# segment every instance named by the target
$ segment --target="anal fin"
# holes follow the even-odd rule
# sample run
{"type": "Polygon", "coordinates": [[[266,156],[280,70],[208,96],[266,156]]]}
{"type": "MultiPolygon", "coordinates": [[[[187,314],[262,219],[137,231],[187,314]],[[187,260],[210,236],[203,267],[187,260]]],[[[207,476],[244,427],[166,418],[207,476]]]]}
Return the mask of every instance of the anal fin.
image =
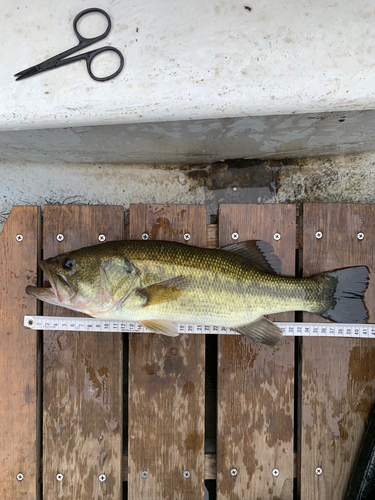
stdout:
{"type": "Polygon", "coordinates": [[[169,336],[174,337],[179,335],[176,324],[168,321],[162,320],[144,320],[140,323],[151,331],[157,333],[169,336]]]}
{"type": "Polygon", "coordinates": [[[248,337],[256,341],[267,345],[272,346],[276,345],[281,339],[283,335],[280,327],[275,324],[271,321],[264,317],[262,317],[257,320],[251,323],[234,327],[231,328],[239,333],[248,337]]]}

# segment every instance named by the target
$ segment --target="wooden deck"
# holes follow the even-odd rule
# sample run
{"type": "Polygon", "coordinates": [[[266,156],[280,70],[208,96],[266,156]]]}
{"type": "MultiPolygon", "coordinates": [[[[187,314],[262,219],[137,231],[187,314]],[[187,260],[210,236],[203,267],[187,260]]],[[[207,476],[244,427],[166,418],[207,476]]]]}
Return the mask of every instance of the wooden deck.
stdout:
{"type": "MultiPolygon", "coordinates": [[[[206,225],[205,206],[132,205],[126,226],[122,207],[45,205],[41,223],[41,210],[36,207],[14,207],[0,237],[1,294],[0,361],[0,495],[2,500],[41,500],[64,499],[203,500],[205,480],[215,481],[217,500],[293,500],[342,500],[353,464],[375,400],[375,341],[362,339],[326,338],[285,339],[275,349],[260,345],[243,337],[219,336],[214,350],[208,348],[205,336],[183,335],[173,339],[153,334],[137,334],[30,331],[23,328],[23,315],[41,314],[40,304],[25,294],[25,286],[37,283],[37,259],[99,242],[98,235],[105,234],[106,240],[127,238],[140,239],[144,232],[151,238],[184,242],[184,233],[192,235],[187,244],[212,247],[230,244],[233,231],[239,233],[239,241],[251,239],[269,240],[282,262],[284,275],[308,275],[340,267],[365,264],[374,270],[375,207],[369,205],[305,204],[297,222],[295,205],[221,205],[217,225],[206,225]],[[314,237],[317,230],[323,233],[322,240],[314,237]],[[358,231],[365,234],[363,241],[357,238],[358,231]],[[56,234],[64,234],[64,240],[57,241],[56,234]],[[214,365],[214,375],[205,372],[214,365]],[[278,242],[274,238],[275,233],[282,235],[278,242]],[[217,437],[208,444],[208,435],[217,437]]],[[[374,320],[375,279],[371,281],[365,297],[372,324],[374,320]]],[[[69,311],[45,304],[44,315],[74,315],[69,311]]],[[[294,321],[295,313],[287,313],[271,319],[294,321]]],[[[305,321],[321,321],[320,317],[304,314],[305,321]]]]}

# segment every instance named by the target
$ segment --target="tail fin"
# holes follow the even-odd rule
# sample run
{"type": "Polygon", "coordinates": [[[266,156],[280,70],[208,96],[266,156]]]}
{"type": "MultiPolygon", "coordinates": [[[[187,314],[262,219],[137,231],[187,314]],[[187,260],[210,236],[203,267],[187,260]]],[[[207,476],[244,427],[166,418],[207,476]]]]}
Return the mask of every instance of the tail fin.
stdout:
{"type": "Polygon", "coordinates": [[[323,313],[319,312],[320,316],[335,322],[344,323],[364,323],[368,318],[368,312],[364,302],[364,293],[367,289],[369,276],[369,270],[367,266],[359,266],[335,270],[319,275],[329,281],[330,289],[330,303],[328,308],[323,313]]]}

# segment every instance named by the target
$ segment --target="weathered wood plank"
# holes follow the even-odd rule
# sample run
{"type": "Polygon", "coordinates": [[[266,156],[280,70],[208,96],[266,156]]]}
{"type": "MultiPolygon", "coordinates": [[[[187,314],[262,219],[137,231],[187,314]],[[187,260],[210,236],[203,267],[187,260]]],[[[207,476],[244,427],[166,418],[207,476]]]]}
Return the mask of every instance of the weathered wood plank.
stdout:
{"type": "MultiPolygon", "coordinates": [[[[352,467],[369,417],[375,402],[375,345],[373,340],[318,338],[304,338],[302,350],[302,419],[300,484],[302,500],[341,500],[346,489],[352,467]],[[322,475],[316,475],[316,468],[322,468],[322,475]]],[[[356,265],[368,265],[372,271],[374,267],[375,219],[375,205],[304,204],[303,209],[302,242],[304,275],[311,275],[334,269],[356,265]],[[363,232],[365,237],[362,241],[357,238],[358,232],[363,232]],[[317,230],[324,234],[320,240],[315,237],[317,230]]],[[[366,304],[370,314],[369,322],[375,322],[375,280],[371,277],[369,288],[366,293],[366,304]]],[[[320,317],[304,313],[304,321],[322,321],[320,317]]]]}
{"type": "Polygon", "coordinates": [[[218,228],[217,224],[210,224],[208,225],[207,226],[207,248],[217,248],[218,246],[218,228]]]}
{"type": "MultiPolygon", "coordinates": [[[[219,336],[218,343],[219,360],[218,365],[218,421],[217,444],[217,500],[267,499],[292,499],[293,478],[294,363],[294,339],[283,339],[279,346],[272,348],[259,344],[244,337],[219,336]],[[271,472],[276,468],[280,474],[275,478],[271,472]],[[236,469],[238,475],[231,475],[231,469],[236,469]]],[[[295,275],[295,205],[220,205],[219,210],[219,245],[224,246],[233,242],[231,235],[235,232],[239,234],[239,241],[259,239],[270,242],[282,262],[282,272],[286,275],[295,275]],[[279,241],[274,240],[275,232],[282,236],[279,241]]],[[[294,321],[294,312],[273,316],[271,320],[284,321],[294,321]]]]}
{"type": "Polygon", "coordinates": [[[0,283],[1,287],[0,302],[0,477],[0,497],[4,500],[15,500],[26,498],[32,500],[37,499],[39,460],[37,452],[37,332],[25,330],[23,326],[23,315],[37,313],[37,302],[25,293],[25,286],[37,284],[37,272],[39,223],[39,211],[37,207],[13,207],[0,237],[0,283]],[[19,242],[15,239],[18,234],[23,235],[23,240],[19,242]],[[18,481],[16,475],[23,473],[23,481],[18,481]]]}
{"type": "MultiPolygon", "coordinates": [[[[117,500],[121,498],[122,428],[122,339],[119,333],[58,332],[44,332],[44,373],[43,468],[43,490],[44,498],[86,500],[107,498],[117,500]],[[99,482],[99,474],[106,474],[106,482],[99,482]],[[64,475],[62,482],[55,480],[58,472],[64,475]]],[[[44,258],[85,246],[97,244],[99,234],[104,234],[107,240],[123,239],[124,225],[122,207],[100,206],[45,206],[44,211],[44,258]],[[64,235],[64,240],[58,243],[56,236],[60,233],[64,235]]],[[[72,311],[45,304],[44,315],[75,315],[72,311]]]]}
{"type": "MultiPolygon", "coordinates": [[[[129,499],[140,500],[151,498],[167,500],[203,500],[204,492],[204,383],[205,341],[204,336],[184,335],[172,338],[154,334],[131,334],[129,349],[129,406],[128,485],[129,499]],[[191,477],[183,478],[184,471],[189,471],[191,477]],[[148,478],[141,478],[144,471],[148,473],[148,478]]],[[[192,235],[189,244],[200,246],[206,245],[206,213],[205,206],[184,206],[132,205],[130,209],[130,237],[139,240],[144,232],[149,234],[150,238],[184,242],[184,233],[192,235]]]]}

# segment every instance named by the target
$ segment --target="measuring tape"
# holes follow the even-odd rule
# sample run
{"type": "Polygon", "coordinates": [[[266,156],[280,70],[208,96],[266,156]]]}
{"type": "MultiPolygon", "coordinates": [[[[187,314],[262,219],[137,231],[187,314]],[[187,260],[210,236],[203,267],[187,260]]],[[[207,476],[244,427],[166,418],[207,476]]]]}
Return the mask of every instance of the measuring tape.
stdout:
{"type": "MultiPolygon", "coordinates": [[[[82,317],[60,317],[38,316],[24,316],[24,326],[30,329],[35,330],[72,331],[99,332],[128,332],[145,333],[150,331],[142,325],[134,322],[111,320],[105,320],[82,317]]],[[[342,337],[375,338],[375,324],[369,324],[320,323],[293,323],[283,322],[281,323],[276,323],[281,329],[284,336],[328,337],[342,337]]],[[[178,333],[199,334],[221,334],[240,335],[232,329],[216,326],[185,324],[179,323],[177,329],[178,333]]]]}

